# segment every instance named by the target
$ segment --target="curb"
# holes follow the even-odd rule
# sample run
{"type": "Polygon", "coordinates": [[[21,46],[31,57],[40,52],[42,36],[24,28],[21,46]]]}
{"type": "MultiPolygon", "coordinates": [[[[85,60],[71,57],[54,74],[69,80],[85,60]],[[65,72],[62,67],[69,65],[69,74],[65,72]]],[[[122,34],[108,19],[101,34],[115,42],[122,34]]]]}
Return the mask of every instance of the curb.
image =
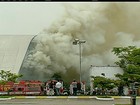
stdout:
{"type": "Polygon", "coordinates": [[[123,98],[128,99],[132,97],[130,96],[111,96],[114,98],[123,98]]]}
{"type": "MultiPolygon", "coordinates": [[[[121,98],[124,99],[122,98],[128,99],[132,98],[130,97],[132,96],[110,96],[113,98],[121,98]]],[[[135,97],[138,99],[140,99],[140,96],[135,97]]]]}
{"type": "Polygon", "coordinates": [[[55,99],[57,98],[58,99],[76,99],[74,98],[78,99],[76,98],[81,99],[92,99],[96,97],[97,96],[15,96],[16,99],[26,98],[35,99],[33,98],[44,99],[52,99],[50,98],[55,99]]]}
{"type": "MultiPolygon", "coordinates": [[[[105,100],[112,100],[120,98],[125,99],[129,99],[132,97],[128,96],[110,96],[113,98],[99,98],[95,96],[13,96],[15,97],[5,98],[0,98],[0,100],[4,100],[15,99],[13,98],[18,99],[26,99],[24,98],[29,99],[92,99],[105,100]]],[[[137,99],[140,99],[140,96],[138,96],[137,99]]]]}
{"type": "Polygon", "coordinates": [[[113,98],[100,98],[96,97],[97,100],[109,101],[113,101],[115,99],[113,98]]]}
{"type": "Polygon", "coordinates": [[[9,100],[13,99],[11,98],[0,98],[0,101],[9,100]]]}

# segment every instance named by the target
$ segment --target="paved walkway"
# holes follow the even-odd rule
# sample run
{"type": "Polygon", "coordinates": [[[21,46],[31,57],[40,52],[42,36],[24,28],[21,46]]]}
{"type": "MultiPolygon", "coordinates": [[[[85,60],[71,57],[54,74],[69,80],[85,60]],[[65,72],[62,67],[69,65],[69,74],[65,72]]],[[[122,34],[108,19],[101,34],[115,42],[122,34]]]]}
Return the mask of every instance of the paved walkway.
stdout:
{"type": "MultiPolygon", "coordinates": [[[[71,98],[69,99],[74,98],[87,99],[87,98],[90,99],[88,98],[92,99],[97,97],[95,96],[15,96],[16,99],[23,98],[40,98],[38,99],[43,98],[57,98],[68,99],[71,98]]],[[[116,99],[119,98],[125,98],[123,99],[127,98],[126,99],[130,98],[130,96],[111,96],[111,97],[116,99]]],[[[140,98],[140,96],[137,96],[137,98],[140,98]]]]}
{"type": "MultiPolygon", "coordinates": [[[[4,101],[0,101],[0,105],[12,105],[10,104],[15,105],[106,105],[123,104],[129,104],[130,102],[130,97],[125,97],[127,96],[123,97],[115,96],[115,99],[113,100],[108,101],[102,100],[102,101],[95,99],[97,97],[93,96],[15,96],[13,99],[4,101]]],[[[140,97],[136,97],[139,98],[135,101],[137,101],[137,105],[140,105],[139,102],[140,104],[140,97]]]]}
{"type": "MultiPolygon", "coordinates": [[[[102,101],[95,99],[77,99],[79,98],[71,99],[32,99],[34,98],[29,99],[25,98],[26,99],[22,98],[20,99],[15,99],[3,101],[0,101],[0,105],[107,105],[122,104],[128,104],[130,103],[130,99],[116,99],[109,101],[102,101]]],[[[137,105],[140,105],[139,102],[140,104],[140,99],[137,99],[137,105]]]]}

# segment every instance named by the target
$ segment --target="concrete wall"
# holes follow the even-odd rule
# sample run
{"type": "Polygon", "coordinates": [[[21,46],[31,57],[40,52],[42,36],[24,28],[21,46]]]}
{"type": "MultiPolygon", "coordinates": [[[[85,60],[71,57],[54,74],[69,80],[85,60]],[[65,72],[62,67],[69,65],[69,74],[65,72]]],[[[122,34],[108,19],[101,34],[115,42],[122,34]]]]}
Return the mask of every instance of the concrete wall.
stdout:
{"type": "Polygon", "coordinates": [[[122,74],[123,74],[123,71],[120,67],[116,66],[91,66],[90,71],[90,76],[103,76],[102,73],[104,73],[106,78],[115,79],[116,79],[115,74],[119,73],[122,74]]]}
{"type": "Polygon", "coordinates": [[[92,94],[93,88],[93,83],[94,79],[90,77],[93,76],[103,76],[103,77],[113,79],[118,79],[115,77],[115,73],[116,75],[118,73],[123,74],[123,71],[120,67],[116,66],[91,66],[89,71],[90,85],[90,94],[92,94]],[[105,74],[104,76],[102,74],[102,73],[105,74]]]}

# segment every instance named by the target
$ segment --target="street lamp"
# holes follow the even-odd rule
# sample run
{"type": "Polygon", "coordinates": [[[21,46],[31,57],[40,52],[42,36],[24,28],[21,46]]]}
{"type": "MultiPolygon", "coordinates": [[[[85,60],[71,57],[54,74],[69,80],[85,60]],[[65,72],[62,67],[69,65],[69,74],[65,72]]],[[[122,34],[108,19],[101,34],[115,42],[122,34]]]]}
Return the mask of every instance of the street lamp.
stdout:
{"type": "Polygon", "coordinates": [[[80,63],[80,84],[81,82],[81,59],[82,53],[81,48],[81,44],[87,42],[84,40],[74,39],[73,44],[74,45],[80,44],[79,45],[79,51],[80,63]]]}

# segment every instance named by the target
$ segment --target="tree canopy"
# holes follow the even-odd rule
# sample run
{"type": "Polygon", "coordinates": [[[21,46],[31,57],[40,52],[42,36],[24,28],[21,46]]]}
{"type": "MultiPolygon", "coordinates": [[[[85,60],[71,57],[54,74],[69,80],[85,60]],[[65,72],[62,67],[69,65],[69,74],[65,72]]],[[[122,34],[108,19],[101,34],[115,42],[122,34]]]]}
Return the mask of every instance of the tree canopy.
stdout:
{"type": "Polygon", "coordinates": [[[57,80],[62,80],[61,73],[59,72],[56,73],[55,72],[51,78],[57,80]]]}
{"type": "Polygon", "coordinates": [[[129,46],[127,47],[114,47],[112,51],[119,59],[119,60],[115,62],[117,65],[123,69],[124,73],[123,75],[119,74],[115,75],[118,77],[119,77],[122,82],[129,84],[131,82],[140,82],[140,48],[136,48],[135,46],[129,46]]]}
{"type": "Polygon", "coordinates": [[[109,89],[113,89],[111,88],[115,87],[114,80],[111,80],[111,79],[100,76],[95,76],[97,77],[91,77],[94,78],[94,87],[102,88],[103,89],[107,89],[105,88],[109,89]]]}
{"type": "Polygon", "coordinates": [[[22,77],[22,75],[14,74],[16,73],[11,73],[11,71],[0,70],[0,82],[4,84],[5,83],[9,81],[11,81],[16,82],[19,77],[22,77]]]}

